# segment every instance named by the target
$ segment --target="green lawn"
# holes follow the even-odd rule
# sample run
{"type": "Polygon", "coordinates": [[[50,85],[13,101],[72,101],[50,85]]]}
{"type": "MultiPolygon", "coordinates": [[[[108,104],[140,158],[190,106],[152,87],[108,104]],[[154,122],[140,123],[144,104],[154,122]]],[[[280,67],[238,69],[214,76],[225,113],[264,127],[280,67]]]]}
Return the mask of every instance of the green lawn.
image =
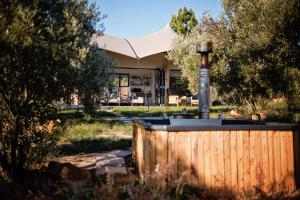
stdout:
{"type": "MultiPolygon", "coordinates": [[[[197,114],[198,110],[198,107],[192,107],[186,106],[188,107],[178,106],[179,107],[171,106],[152,106],[148,108],[147,106],[139,106],[135,107],[129,106],[127,107],[113,107],[112,106],[111,111],[115,113],[118,113],[123,116],[132,117],[158,117],[163,115],[163,113],[167,113],[168,117],[172,115],[172,113],[176,113],[181,112],[185,107],[187,111],[187,113],[196,114],[197,114]]],[[[211,109],[212,118],[216,117],[218,112],[225,112],[229,111],[232,107],[233,106],[213,106],[211,109]]]]}
{"type": "MultiPolygon", "coordinates": [[[[185,108],[187,109],[187,113],[197,114],[198,110],[198,107],[175,107],[153,106],[149,107],[143,106],[123,106],[110,107],[105,109],[98,109],[95,117],[91,119],[85,119],[82,110],[70,109],[60,111],[56,116],[63,121],[64,128],[60,140],[60,154],[68,154],[89,153],[105,151],[116,149],[124,149],[131,146],[132,125],[115,121],[113,117],[159,117],[163,116],[163,113],[167,113],[169,117],[174,113],[180,112],[185,108]],[[105,121],[106,117],[111,118],[111,121],[105,121]]],[[[292,120],[292,115],[287,110],[287,105],[280,103],[282,104],[272,104],[266,108],[267,114],[266,121],[279,121],[283,122],[292,120]]],[[[228,112],[235,107],[231,106],[213,106],[210,110],[210,118],[216,118],[219,112],[224,113],[226,118],[230,117],[228,112]]]]}
{"type": "MultiPolygon", "coordinates": [[[[163,113],[167,113],[171,117],[172,113],[176,113],[180,112],[185,108],[187,109],[187,113],[197,114],[198,110],[198,107],[194,106],[193,107],[187,106],[188,107],[181,106],[175,107],[177,106],[150,106],[149,108],[146,106],[112,106],[114,107],[109,107],[106,109],[99,109],[97,110],[95,118],[108,117],[115,117],[119,116],[130,117],[156,117],[163,116],[163,113]]],[[[70,120],[70,119],[75,120],[82,119],[84,115],[82,109],[67,109],[65,110],[61,110],[58,114],[58,118],[60,118],[70,120]]],[[[231,109],[235,107],[231,106],[211,106],[210,111],[212,116],[210,117],[214,118],[218,112],[222,112],[225,113],[229,111],[231,109]]]]}
{"type": "Polygon", "coordinates": [[[131,146],[132,125],[118,122],[111,121],[111,122],[101,120],[93,119],[95,120],[83,121],[85,120],[68,122],[65,125],[64,131],[62,132],[58,146],[59,154],[64,155],[69,155],[83,153],[91,153],[107,151],[117,149],[125,149],[131,146]]]}

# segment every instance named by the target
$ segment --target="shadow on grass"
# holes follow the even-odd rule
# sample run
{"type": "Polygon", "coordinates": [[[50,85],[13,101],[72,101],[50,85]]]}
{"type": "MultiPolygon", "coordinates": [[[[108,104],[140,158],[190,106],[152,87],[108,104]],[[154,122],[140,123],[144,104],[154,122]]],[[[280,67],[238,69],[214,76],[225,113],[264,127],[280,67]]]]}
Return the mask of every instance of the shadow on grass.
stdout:
{"type": "MultiPolygon", "coordinates": [[[[159,111],[151,112],[151,110],[149,111],[122,111],[120,112],[122,116],[131,117],[163,117],[163,113],[165,113],[169,116],[171,116],[175,113],[179,113],[175,111],[169,111],[163,112],[165,111],[159,111]]],[[[187,113],[192,114],[197,114],[197,110],[188,110],[187,113]]]]}
{"type": "MultiPolygon", "coordinates": [[[[145,107],[116,107],[112,108],[113,111],[119,113],[123,116],[130,117],[162,117],[165,112],[168,116],[172,116],[175,112],[176,113],[182,112],[182,109],[186,109],[187,113],[197,115],[198,113],[198,107],[190,107],[186,106],[177,107],[171,106],[168,106],[164,107],[150,107],[149,110],[145,107]]],[[[229,111],[234,107],[230,106],[214,106],[210,108],[210,112],[213,113],[224,112],[224,113],[229,111]]]]}
{"type": "Polygon", "coordinates": [[[72,120],[76,120],[83,119],[84,118],[84,114],[82,112],[74,110],[73,112],[58,112],[55,117],[58,119],[62,120],[63,121],[72,120]]]}
{"type": "MultiPolygon", "coordinates": [[[[58,112],[55,116],[58,119],[60,119],[64,121],[71,120],[77,120],[84,119],[84,115],[83,110],[71,109],[69,110],[63,110],[58,112]]],[[[94,118],[111,117],[116,117],[116,114],[111,112],[109,112],[102,110],[97,110],[95,114],[94,118]]]]}
{"type": "MultiPolygon", "coordinates": [[[[100,119],[104,117],[117,117],[119,113],[121,116],[128,117],[162,117],[164,112],[166,112],[168,116],[170,116],[174,113],[176,113],[181,112],[183,108],[187,108],[187,113],[196,115],[198,112],[198,107],[176,107],[168,106],[170,107],[165,107],[161,108],[157,107],[151,107],[148,111],[147,107],[114,107],[110,110],[112,111],[99,110],[99,108],[96,112],[94,119],[100,119]]],[[[57,118],[62,120],[63,121],[77,121],[84,120],[84,114],[82,109],[69,109],[67,110],[62,110],[58,112],[56,116],[57,118]]],[[[223,113],[230,111],[231,108],[232,110],[232,106],[213,106],[210,108],[210,112],[214,113],[221,112],[225,112],[223,113]]]]}
{"type": "Polygon", "coordinates": [[[131,147],[132,141],[133,140],[129,139],[109,138],[99,138],[95,139],[83,139],[79,140],[71,141],[71,143],[59,145],[58,150],[60,155],[73,155],[83,153],[96,153],[114,150],[117,149],[129,149],[127,148],[131,147]]]}

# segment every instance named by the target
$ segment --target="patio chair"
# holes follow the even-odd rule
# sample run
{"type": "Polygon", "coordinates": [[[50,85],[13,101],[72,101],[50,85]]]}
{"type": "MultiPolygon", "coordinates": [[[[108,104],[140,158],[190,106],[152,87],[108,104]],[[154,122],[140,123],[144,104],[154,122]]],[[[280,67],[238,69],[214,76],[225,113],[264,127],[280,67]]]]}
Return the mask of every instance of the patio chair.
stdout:
{"type": "Polygon", "coordinates": [[[131,102],[131,91],[130,87],[120,87],[119,90],[119,104],[123,103],[127,103],[130,104],[131,102]]]}
{"type": "Polygon", "coordinates": [[[170,105],[174,105],[178,106],[179,104],[179,96],[177,95],[170,95],[169,98],[168,104],[170,105]]]}

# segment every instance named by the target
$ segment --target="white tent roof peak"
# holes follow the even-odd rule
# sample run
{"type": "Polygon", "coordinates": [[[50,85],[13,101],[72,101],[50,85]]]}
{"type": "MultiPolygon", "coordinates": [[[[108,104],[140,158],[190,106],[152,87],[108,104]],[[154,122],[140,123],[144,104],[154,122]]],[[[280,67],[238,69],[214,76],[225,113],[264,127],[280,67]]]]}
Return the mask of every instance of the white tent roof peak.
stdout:
{"type": "Polygon", "coordinates": [[[152,34],[140,37],[128,38],[121,38],[108,35],[105,34],[100,36],[95,34],[92,38],[92,44],[96,45],[99,48],[121,54],[138,59],[152,55],[164,52],[171,50],[171,46],[172,42],[177,36],[177,35],[168,24],[164,28],[157,32],[152,34]]]}

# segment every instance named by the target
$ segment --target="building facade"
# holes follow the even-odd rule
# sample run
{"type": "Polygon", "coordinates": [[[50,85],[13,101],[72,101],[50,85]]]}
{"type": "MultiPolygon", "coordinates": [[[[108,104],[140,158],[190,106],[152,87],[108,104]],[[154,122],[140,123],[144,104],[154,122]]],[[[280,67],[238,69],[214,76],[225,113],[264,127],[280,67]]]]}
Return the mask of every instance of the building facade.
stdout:
{"type": "Polygon", "coordinates": [[[133,38],[120,38],[108,35],[94,35],[92,39],[92,44],[101,49],[105,50],[107,55],[116,60],[117,64],[112,85],[110,89],[108,103],[127,103],[148,105],[159,105],[178,104],[179,98],[178,94],[176,94],[176,89],[180,81],[181,72],[174,64],[166,59],[167,52],[172,49],[171,48],[172,41],[178,36],[168,25],[158,32],[143,37],[133,38]]]}

